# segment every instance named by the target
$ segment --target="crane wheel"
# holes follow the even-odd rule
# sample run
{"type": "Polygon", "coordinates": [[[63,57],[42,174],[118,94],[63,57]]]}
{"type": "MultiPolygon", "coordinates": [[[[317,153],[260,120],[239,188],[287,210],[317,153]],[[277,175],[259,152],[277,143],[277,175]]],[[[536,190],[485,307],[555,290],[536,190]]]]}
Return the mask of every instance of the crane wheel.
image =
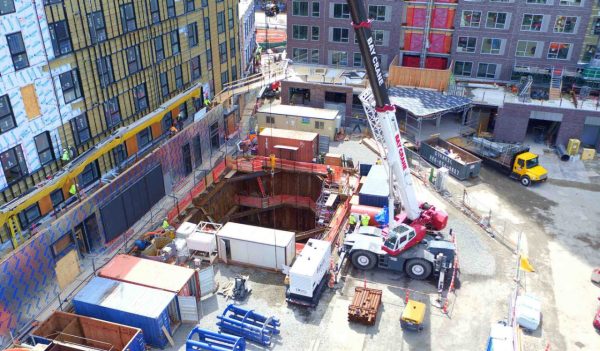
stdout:
{"type": "Polygon", "coordinates": [[[418,258],[416,259],[412,259],[408,261],[405,267],[405,271],[408,276],[413,279],[418,280],[425,280],[431,275],[432,271],[432,264],[424,259],[418,258]]]}
{"type": "Polygon", "coordinates": [[[352,254],[352,262],[354,266],[359,269],[365,270],[369,270],[374,268],[377,264],[377,257],[374,253],[364,250],[360,250],[352,254]]]}

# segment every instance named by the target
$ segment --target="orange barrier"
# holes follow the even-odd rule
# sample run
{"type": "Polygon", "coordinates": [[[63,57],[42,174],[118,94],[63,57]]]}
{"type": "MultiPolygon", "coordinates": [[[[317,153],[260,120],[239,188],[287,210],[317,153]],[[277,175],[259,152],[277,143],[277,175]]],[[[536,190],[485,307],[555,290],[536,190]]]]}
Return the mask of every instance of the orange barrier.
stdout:
{"type": "Polygon", "coordinates": [[[213,179],[215,183],[218,182],[218,181],[220,177],[224,172],[226,168],[226,162],[224,159],[223,161],[216,165],[215,166],[213,169],[212,174],[213,172],[213,179]]]}
{"type": "Polygon", "coordinates": [[[329,230],[326,237],[322,239],[332,243],[336,242],[340,232],[343,228],[345,221],[349,214],[350,204],[350,200],[349,198],[343,203],[339,205],[329,225],[329,230]]]}

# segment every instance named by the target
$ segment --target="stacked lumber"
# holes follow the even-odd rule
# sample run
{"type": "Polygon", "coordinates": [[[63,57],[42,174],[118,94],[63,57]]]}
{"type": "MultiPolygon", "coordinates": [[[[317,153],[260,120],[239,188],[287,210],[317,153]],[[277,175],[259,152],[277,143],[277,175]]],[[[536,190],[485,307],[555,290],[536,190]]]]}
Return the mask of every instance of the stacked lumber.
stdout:
{"type": "Polygon", "coordinates": [[[348,310],[348,320],[366,325],[374,325],[375,323],[378,311],[381,304],[382,294],[382,290],[366,288],[364,287],[356,287],[353,301],[348,310]]]}

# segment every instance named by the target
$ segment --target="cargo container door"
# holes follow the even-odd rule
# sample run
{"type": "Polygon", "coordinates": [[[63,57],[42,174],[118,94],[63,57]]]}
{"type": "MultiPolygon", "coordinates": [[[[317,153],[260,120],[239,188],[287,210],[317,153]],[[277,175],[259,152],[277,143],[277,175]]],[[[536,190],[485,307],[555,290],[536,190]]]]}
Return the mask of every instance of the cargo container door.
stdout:
{"type": "Polygon", "coordinates": [[[203,297],[215,291],[215,285],[214,270],[213,266],[209,266],[199,272],[200,286],[200,290],[202,298],[203,297]]]}
{"type": "Polygon", "coordinates": [[[199,319],[198,308],[196,298],[195,296],[177,296],[178,303],[181,316],[181,321],[184,323],[197,323],[199,319]]]}

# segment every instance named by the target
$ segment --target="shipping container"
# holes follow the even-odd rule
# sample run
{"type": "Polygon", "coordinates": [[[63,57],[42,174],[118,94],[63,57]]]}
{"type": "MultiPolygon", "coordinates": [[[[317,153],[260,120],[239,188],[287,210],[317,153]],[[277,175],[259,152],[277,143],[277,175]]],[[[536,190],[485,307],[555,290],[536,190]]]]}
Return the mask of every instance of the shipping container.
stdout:
{"type": "Polygon", "coordinates": [[[296,131],[313,132],[323,136],[328,136],[332,141],[341,127],[343,115],[337,109],[327,109],[304,106],[276,104],[265,104],[258,110],[256,115],[258,127],[262,130],[264,128],[269,128],[288,129],[296,131]]]}
{"type": "Polygon", "coordinates": [[[372,164],[365,164],[361,163],[359,166],[359,174],[362,178],[362,176],[367,176],[372,166],[372,164]]]}
{"type": "Polygon", "coordinates": [[[272,153],[277,158],[301,162],[311,162],[317,157],[319,150],[319,136],[317,133],[273,128],[265,128],[260,133],[258,137],[258,154],[264,156],[270,156],[272,153]]]}
{"type": "Polygon", "coordinates": [[[290,266],[296,254],[295,247],[295,233],[287,231],[241,224],[232,222],[227,222],[220,230],[217,234],[217,242],[219,258],[226,263],[230,263],[246,265],[277,270],[282,270],[284,266],[290,266]]]}
{"type": "Polygon", "coordinates": [[[201,288],[197,272],[189,268],[122,254],[116,256],[98,271],[98,276],[106,278],[148,287],[175,293],[177,297],[179,308],[182,314],[181,318],[183,322],[198,322],[197,304],[201,296],[201,288]]]}
{"type": "Polygon", "coordinates": [[[142,331],[138,328],[128,326],[97,319],[59,311],[54,311],[47,319],[39,324],[31,333],[32,338],[36,343],[49,344],[53,341],[64,342],[70,343],[101,350],[130,351],[145,351],[145,346],[142,331]]]}
{"type": "Polygon", "coordinates": [[[388,205],[389,187],[387,172],[383,165],[373,165],[370,170],[359,192],[359,204],[375,207],[383,207],[388,205]]]}
{"type": "Polygon", "coordinates": [[[176,299],[176,294],[160,290],[99,277],[95,277],[71,300],[77,314],[135,327],[141,329],[146,343],[152,346],[162,348],[166,346],[168,342],[165,332],[172,336],[181,321],[179,310],[176,299]]]}
{"type": "Polygon", "coordinates": [[[482,160],[474,155],[437,137],[422,141],[419,151],[420,155],[429,162],[438,167],[446,167],[451,175],[460,180],[464,180],[478,176],[481,168],[482,160]]]}

